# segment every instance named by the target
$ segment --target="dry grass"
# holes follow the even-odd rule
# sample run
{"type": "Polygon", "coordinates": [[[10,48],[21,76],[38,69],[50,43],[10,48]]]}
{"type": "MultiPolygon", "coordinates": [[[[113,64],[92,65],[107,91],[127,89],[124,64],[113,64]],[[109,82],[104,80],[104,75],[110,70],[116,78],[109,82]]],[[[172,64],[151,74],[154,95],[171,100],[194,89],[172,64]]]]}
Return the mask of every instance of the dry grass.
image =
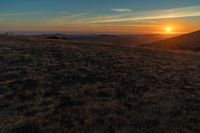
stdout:
{"type": "Polygon", "coordinates": [[[63,41],[21,37],[0,37],[0,132],[12,132],[17,133],[28,132],[33,133],[52,132],[91,132],[102,133],[106,132],[117,133],[135,132],[139,133],[146,132],[165,132],[169,133],[190,132],[200,132],[200,63],[199,54],[171,52],[165,52],[140,48],[131,48],[69,42],[63,41]]]}

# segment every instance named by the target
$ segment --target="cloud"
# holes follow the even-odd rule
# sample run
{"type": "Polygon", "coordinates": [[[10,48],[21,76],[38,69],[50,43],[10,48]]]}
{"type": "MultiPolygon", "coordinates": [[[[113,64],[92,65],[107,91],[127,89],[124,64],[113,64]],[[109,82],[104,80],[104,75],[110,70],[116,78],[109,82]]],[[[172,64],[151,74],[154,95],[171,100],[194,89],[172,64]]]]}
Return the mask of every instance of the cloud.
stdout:
{"type": "Polygon", "coordinates": [[[59,13],[63,15],[67,15],[71,13],[67,11],[60,11],[59,13]]]}
{"type": "Polygon", "coordinates": [[[55,17],[49,18],[41,21],[43,22],[40,22],[46,25],[48,25],[52,27],[65,27],[69,26],[71,27],[79,25],[86,25],[86,21],[85,23],[84,19],[87,18],[88,12],[73,13],[69,12],[58,12],[62,15],[59,15],[55,17]]]}
{"type": "Polygon", "coordinates": [[[88,13],[86,12],[82,12],[84,13],[80,13],[72,14],[66,17],[74,18],[86,16],[88,13]]]}
{"type": "MultiPolygon", "coordinates": [[[[139,12],[134,12],[134,14],[131,13],[131,14],[125,16],[121,16],[110,19],[97,19],[93,21],[89,22],[92,23],[108,23],[125,22],[130,22],[144,20],[148,20],[165,19],[181,18],[190,17],[195,17],[200,16],[200,6],[194,6],[190,7],[186,7],[170,9],[162,10],[155,10],[139,12]]],[[[121,11],[123,11],[122,9],[121,11]]]]}
{"type": "Polygon", "coordinates": [[[115,9],[111,9],[111,11],[122,13],[128,13],[129,11],[129,13],[133,11],[130,9],[117,8],[113,8],[115,9]]]}
{"type": "Polygon", "coordinates": [[[0,17],[4,17],[13,16],[21,16],[34,15],[42,14],[44,12],[17,12],[15,13],[0,13],[0,17]]]}

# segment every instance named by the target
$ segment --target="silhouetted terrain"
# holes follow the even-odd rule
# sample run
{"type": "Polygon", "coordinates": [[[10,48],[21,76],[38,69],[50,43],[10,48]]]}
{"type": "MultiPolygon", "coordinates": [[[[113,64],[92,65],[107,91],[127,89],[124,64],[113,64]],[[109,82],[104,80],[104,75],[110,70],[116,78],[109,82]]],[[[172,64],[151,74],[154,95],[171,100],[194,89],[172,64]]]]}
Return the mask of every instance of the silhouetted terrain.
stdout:
{"type": "Polygon", "coordinates": [[[171,38],[164,40],[163,40],[156,42],[145,44],[140,46],[146,47],[159,49],[172,50],[183,50],[196,51],[200,51],[200,31],[196,31],[196,32],[185,34],[177,37],[171,38]]]}
{"type": "Polygon", "coordinates": [[[74,42],[64,39],[45,39],[41,37],[24,37],[0,36],[0,132],[3,133],[47,133],[61,132],[94,133],[141,133],[145,132],[166,133],[175,133],[200,132],[200,55],[196,53],[170,52],[140,48],[132,48],[91,43],[81,42],[74,42]]]}
{"type": "Polygon", "coordinates": [[[87,42],[108,44],[112,45],[127,46],[137,46],[145,43],[149,43],[165,39],[169,38],[174,36],[175,35],[167,36],[168,35],[155,34],[137,35],[106,35],[108,34],[102,35],[74,35],[56,34],[52,34],[54,35],[48,34],[50,35],[46,34],[48,35],[42,35],[45,37],[51,39],[64,39],[74,41],[87,42]]]}

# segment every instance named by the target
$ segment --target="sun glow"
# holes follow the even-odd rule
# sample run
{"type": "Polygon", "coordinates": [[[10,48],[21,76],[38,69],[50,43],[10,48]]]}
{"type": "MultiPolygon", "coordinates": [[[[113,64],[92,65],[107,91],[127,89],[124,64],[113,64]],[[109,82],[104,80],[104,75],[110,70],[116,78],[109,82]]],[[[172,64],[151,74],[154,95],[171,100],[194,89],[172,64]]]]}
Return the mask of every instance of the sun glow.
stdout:
{"type": "Polygon", "coordinates": [[[168,26],[166,27],[165,28],[165,33],[168,34],[172,34],[174,29],[172,26],[168,26]]]}

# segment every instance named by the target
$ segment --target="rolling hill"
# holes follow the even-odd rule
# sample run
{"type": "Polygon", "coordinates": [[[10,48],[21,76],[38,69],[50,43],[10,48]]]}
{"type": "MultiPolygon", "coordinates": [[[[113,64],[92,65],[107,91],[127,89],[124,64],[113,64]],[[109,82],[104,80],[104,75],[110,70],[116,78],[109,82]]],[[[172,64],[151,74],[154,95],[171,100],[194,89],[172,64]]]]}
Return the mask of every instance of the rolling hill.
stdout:
{"type": "Polygon", "coordinates": [[[94,43],[78,42],[72,42],[61,39],[46,39],[38,37],[0,36],[0,133],[53,133],[57,132],[88,133],[145,133],[149,132],[154,133],[176,133],[183,132],[195,133],[200,132],[200,68],[199,53],[164,51],[133,47],[126,47],[110,45],[103,45],[94,43]]]}
{"type": "Polygon", "coordinates": [[[190,33],[167,39],[151,43],[149,43],[141,45],[141,47],[145,47],[152,48],[168,50],[183,50],[196,51],[200,51],[200,31],[197,31],[190,33]]]}
{"type": "Polygon", "coordinates": [[[122,46],[137,46],[145,43],[149,43],[165,39],[172,37],[173,36],[167,36],[159,34],[155,34],[133,35],[111,35],[107,34],[97,35],[85,35],[79,34],[81,35],[76,35],[58,34],[52,34],[47,35],[44,35],[42,36],[51,39],[64,39],[73,41],[86,42],[92,42],[99,43],[122,46]]]}

